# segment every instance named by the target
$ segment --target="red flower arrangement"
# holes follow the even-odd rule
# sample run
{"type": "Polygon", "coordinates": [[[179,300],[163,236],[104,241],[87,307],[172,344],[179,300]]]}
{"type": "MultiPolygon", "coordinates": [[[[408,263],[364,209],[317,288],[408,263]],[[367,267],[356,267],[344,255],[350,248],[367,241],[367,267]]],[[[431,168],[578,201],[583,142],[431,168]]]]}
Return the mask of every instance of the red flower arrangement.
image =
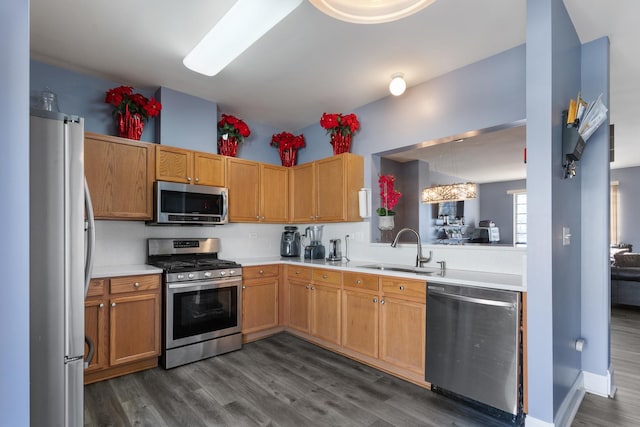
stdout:
{"type": "Polygon", "coordinates": [[[394,189],[395,176],[391,175],[381,175],[378,180],[380,188],[380,195],[382,207],[376,209],[376,211],[379,216],[392,216],[396,213],[392,210],[397,204],[402,194],[400,191],[394,189]]]}
{"type": "Polygon", "coordinates": [[[355,114],[352,113],[347,115],[323,113],[320,120],[320,124],[331,136],[330,144],[333,146],[333,150],[335,155],[350,151],[352,135],[359,130],[360,124],[355,114]]]}
{"type": "Polygon", "coordinates": [[[297,149],[305,147],[305,139],[303,135],[294,136],[294,135],[288,132],[281,132],[281,133],[273,135],[270,145],[279,148],[279,150],[293,149],[297,149]]]}
{"type": "Polygon", "coordinates": [[[243,120],[239,119],[232,115],[221,114],[221,119],[217,125],[219,134],[222,138],[226,139],[231,138],[235,138],[239,142],[243,142],[244,138],[248,137],[251,133],[249,127],[243,120]],[[228,136],[225,138],[224,135],[228,136]]]}
{"type": "Polygon", "coordinates": [[[139,114],[141,121],[147,120],[150,117],[155,117],[160,113],[162,106],[160,102],[156,101],[154,97],[148,98],[138,93],[133,93],[133,87],[129,86],[121,86],[113,88],[106,92],[105,102],[114,106],[113,115],[116,116],[119,114],[126,115],[128,110],[131,115],[139,114]]]}
{"type": "Polygon", "coordinates": [[[305,146],[305,139],[303,135],[294,136],[294,135],[288,132],[281,132],[281,133],[273,135],[270,145],[278,148],[279,154],[281,159],[282,165],[287,167],[294,166],[296,162],[296,158],[297,150],[305,146]]]}
{"type": "Polygon", "coordinates": [[[347,115],[322,113],[323,114],[320,120],[320,125],[327,130],[327,133],[334,134],[338,133],[344,136],[351,135],[355,133],[359,130],[360,126],[357,116],[353,113],[347,115]]]}

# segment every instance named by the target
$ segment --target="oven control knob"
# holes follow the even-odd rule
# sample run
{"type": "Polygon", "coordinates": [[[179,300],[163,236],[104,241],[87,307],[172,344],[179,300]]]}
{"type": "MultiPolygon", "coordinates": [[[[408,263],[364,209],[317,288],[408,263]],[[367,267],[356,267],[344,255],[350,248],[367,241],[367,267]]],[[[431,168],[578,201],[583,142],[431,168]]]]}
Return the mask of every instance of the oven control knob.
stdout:
{"type": "Polygon", "coordinates": [[[204,272],[204,277],[208,278],[211,277],[212,277],[212,272],[208,271],[204,272]]]}
{"type": "Polygon", "coordinates": [[[228,273],[225,271],[220,271],[219,274],[220,276],[224,276],[228,273]]]}
{"type": "Polygon", "coordinates": [[[191,279],[195,278],[195,274],[193,273],[189,273],[188,276],[189,279],[191,279]]]}
{"type": "Polygon", "coordinates": [[[231,275],[235,275],[236,273],[236,271],[234,270],[230,270],[229,273],[231,275]]]}
{"type": "Polygon", "coordinates": [[[177,274],[177,279],[179,280],[183,280],[185,277],[185,275],[183,274],[177,274]]]}

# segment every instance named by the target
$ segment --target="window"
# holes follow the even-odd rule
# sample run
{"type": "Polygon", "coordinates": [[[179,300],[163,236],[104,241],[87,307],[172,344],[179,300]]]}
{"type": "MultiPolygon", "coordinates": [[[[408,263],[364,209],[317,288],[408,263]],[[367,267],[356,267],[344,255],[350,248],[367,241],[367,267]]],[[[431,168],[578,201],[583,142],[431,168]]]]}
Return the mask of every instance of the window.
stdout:
{"type": "Polygon", "coordinates": [[[619,195],[618,190],[619,186],[619,182],[611,182],[610,201],[610,245],[619,245],[618,215],[619,195]]]}
{"type": "Polygon", "coordinates": [[[517,245],[527,245],[527,194],[524,192],[514,192],[514,243],[517,245]]]}

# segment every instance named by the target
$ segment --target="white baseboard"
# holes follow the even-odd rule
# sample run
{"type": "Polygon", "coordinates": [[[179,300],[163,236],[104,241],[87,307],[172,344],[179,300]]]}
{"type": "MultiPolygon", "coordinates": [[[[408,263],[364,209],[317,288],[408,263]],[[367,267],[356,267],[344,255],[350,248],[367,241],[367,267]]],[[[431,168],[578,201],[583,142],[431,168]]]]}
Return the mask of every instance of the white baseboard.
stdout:
{"type": "Polygon", "coordinates": [[[559,409],[555,417],[554,422],[551,423],[537,419],[528,415],[525,418],[525,423],[526,427],[569,427],[573,421],[583,399],[585,394],[583,373],[581,372],[576,379],[570,390],[559,409]]]}
{"type": "Polygon", "coordinates": [[[613,367],[609,366],[608,372],[604,375],[600,375],[585,371],[583,371],[584,379],[584,387],[586,392],[605,397],[615,397],[616,387],[614,381],[613,367]]]}

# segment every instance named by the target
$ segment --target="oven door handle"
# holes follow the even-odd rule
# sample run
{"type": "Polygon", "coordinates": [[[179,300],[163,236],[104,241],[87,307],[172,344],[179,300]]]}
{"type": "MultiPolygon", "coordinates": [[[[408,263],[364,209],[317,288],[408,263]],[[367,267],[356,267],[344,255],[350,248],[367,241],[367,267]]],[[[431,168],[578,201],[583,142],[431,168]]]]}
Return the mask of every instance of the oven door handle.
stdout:
{"type": "Polygon", "coordinates": [[[202,289],[212,288],[213,289],[218,288],[235,286],[242,281],[241,276],[236,278],[232,278],[214,281],[203,282],[173,283],[168,285],[168,289],[176,289],[195,288],[199,290],[202,289]]]}

